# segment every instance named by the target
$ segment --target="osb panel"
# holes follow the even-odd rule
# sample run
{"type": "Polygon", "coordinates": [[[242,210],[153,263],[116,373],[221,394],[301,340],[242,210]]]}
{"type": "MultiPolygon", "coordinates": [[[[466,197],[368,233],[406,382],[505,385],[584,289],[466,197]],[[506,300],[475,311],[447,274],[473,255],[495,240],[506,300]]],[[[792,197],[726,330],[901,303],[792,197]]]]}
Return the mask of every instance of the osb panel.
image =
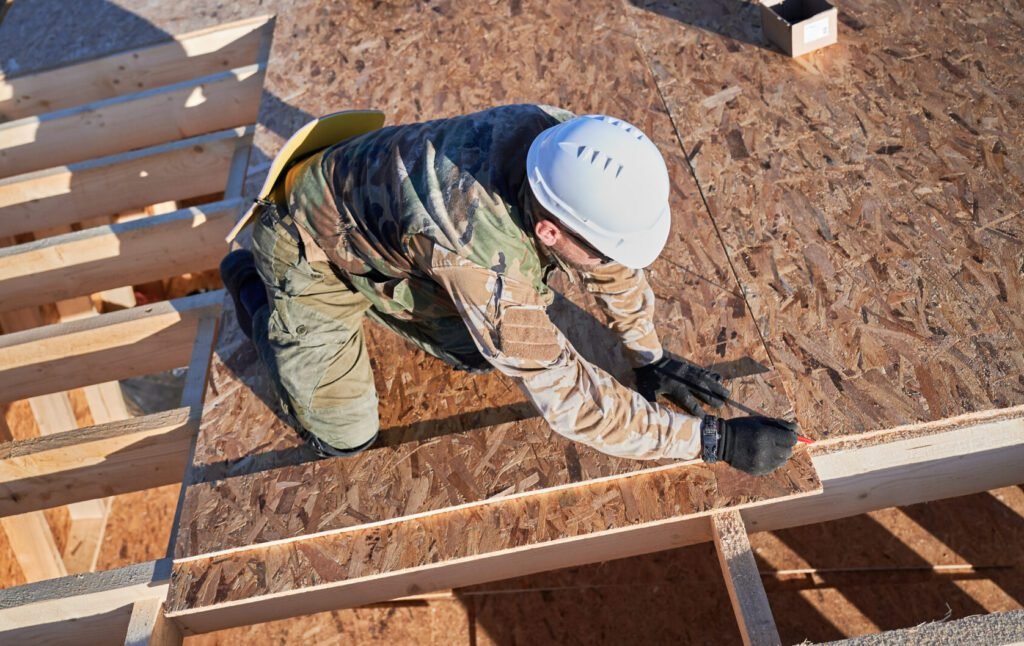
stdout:
{"type": "Polygon", "coordinates": [[[469,645],[474,643],[471,637],[471,621],[465,607],[459,600],[448,600],[413,603],[397,603],[384,607],[369,607],[334,611],[186,637],[184,643],[188,646],[234,646],[241,643],[254,644],[314,644],[321,646],[357,644],[364,646],[422,645],[431,646],[469,645]]]}
{"type": "MultiPolygon", "coordinates": [[[[730,377],[736,399],[753,409],[781,416],[792,412],[734,279],[711,220],[699,206],[698,193],[652,77],[619,5],[611,1],[592,5],[584,16],[576,15],[570,2],[512,4],[446,3],[398,8],[360,4],[347,12],[299,12],[279,16],[267,87],[279,95],[294,97],[294,107],[265,103],[257,145],[269,152],[280,143],[273,134],[298,110],[318,114],[343,107],[382,107],[393,123],[457,114],[522,100],[556,103],[581,113],[602,111],[629,117],[651,135],[668,157],[673,185],[674,234],[665,255],[650,269],[651,282],[661,302],[657,321],[667,348],[701,363],[714,364],[730,377]],[[422,47],[423,33],[433,34],[431,47],[422,47]]],[[[224,339],[212,371],[213,379],[196,458],[198,484],[190,487],[176,555],[185,556],[437,510],[494,496],[574,483],[648,468],[652,463],[609,457],[557,436],[538,418],[515,384],[499,375],[474,376],[458,373],[371,325],[366,327],[381,405],[382,441],[373,449],[355,458],[312,462],[291,431],[263,403],[274,399],[251,349],[224,339]]],[[[558,302],[551,313],[580,351],[629,382],[631,375],[616,344],[577,287],[561,283],[569,298],[558,302]]]]}
{"type": "Polygon", "coordinates": [[[169,611],[178,611],[363,578],[389,574],[437,563],[463,559],[616,529],[662,521],[765,500],[820,491],[821,486],[806,450],[800,450],[784,467],[768,476],[758,478],[744,474],[722,463],[711,465],[698,463],[557,491],[490,502],[473,508],[346,531],[176,563],[168,598],[169,611]]]}
{"type": "Polygon", "coordinates": [[[1024,164],[1021,159],[1024,58],[1017,44],[1024,38],[1024,14],[1017,3],[990,0],[978,3],[857,1],[841,5],[839,44],[794,61],[764,46],[756,6],[736,3],[640,2],[629,9],[676,123],[683,125],[684,144],[746,295],[805,432],[816,437],[860,432],[1024,402],[1024,244],[1024,164]]]}

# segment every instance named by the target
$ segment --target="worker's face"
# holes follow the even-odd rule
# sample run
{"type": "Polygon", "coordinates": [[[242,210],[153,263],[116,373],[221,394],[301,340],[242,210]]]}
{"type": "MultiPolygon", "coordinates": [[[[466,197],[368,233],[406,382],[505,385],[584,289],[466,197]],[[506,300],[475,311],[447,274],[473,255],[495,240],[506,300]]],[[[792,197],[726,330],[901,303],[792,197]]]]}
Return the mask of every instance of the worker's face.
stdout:
{"type": "Polygon", "coordinates": [[[535,222],[535,233],[538,240],[546,247],[569,265],[579,269],[589,269],[606,262],[606,258],[571,231],[552,220],[542,219],[535,222]]]}

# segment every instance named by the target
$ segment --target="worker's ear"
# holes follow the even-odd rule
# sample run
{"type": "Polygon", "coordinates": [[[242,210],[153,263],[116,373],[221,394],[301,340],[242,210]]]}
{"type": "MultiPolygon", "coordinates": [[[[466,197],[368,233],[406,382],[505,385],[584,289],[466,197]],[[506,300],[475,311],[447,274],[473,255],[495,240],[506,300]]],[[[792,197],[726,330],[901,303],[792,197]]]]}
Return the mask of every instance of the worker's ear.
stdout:
{"type": "Polygon", "coordinates": [[[536,222],[534,228],[537,239],[544,245],[548,247],[553,247],[559,240],[561,236],[561,232],[557,226],[549,220],[541,219],[536,222]]]}

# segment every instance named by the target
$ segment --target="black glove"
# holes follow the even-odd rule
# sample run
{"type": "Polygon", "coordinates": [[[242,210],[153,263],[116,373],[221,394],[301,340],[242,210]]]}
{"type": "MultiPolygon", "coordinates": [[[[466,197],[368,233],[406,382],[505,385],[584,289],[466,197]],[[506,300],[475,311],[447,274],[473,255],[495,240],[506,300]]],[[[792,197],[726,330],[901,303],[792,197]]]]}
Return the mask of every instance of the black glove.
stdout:
{"type": "Polygon", "coordinates": [[[789,458],[798,439],[796,424],[782,419],[759,416],[740,417],[727,420],[712,416],[706,416],[701,423],[703,454],[705,462],[725,461],[733,467],[754,475],[765,475],[783,465],[789,458]]]}
{"type": "Polygon", "coordinates": [[[635,370],[637,391],[653,404],[659,394],[665,395],[668,400],[682,408],[692,415],[703,418],[705,413],[698,400],[716,408],[721,407],[731,392],[721,382],[721,376],[678,357],[666,353],[659,361],[635,370]]]}

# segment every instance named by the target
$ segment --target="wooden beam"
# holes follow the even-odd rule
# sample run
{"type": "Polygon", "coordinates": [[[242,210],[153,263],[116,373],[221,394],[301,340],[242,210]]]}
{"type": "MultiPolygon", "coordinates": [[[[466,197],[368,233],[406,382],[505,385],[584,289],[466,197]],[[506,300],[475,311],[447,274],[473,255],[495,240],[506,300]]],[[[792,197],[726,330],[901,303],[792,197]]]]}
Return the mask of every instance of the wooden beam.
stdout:
{"type": "Polygon", "coordinates": [[[52,531],[43,512],[30,512],[22,514],[0,518],[0,524],[14,553],[25,580],[30,583],[67,575],[62,555],[55,542],[52,531]]]}
{"type": "MultiPolygon", "coordinates": [[[[63,560],[59,567],[45,567],[51,577],[94,569],[105,528],[110,505],[107,500],[88,500],[70,504],[67,509],[70,523],[63,553],[57,556],[63,560]]],[[[68,393],[55,393],[29,398],[28,402],[40,435],[48,435],[72,430],[79,426],[68,393]]],[[[13,532],[20,528],[22,536],[15,538],[21,544],[31,538],[39,541],[38,545],[27,547],[25,559],[33,570],[39,569],[37,563],[43,558],[49,560],[51,551],[57,551],[52,533],[44,518],[32,519],[25,513],[22,520],[5,523],[5,527],[10,526],[13,532]]],[[[109,383],[86,387],[85,394],[91,405],[94,419],[99,422],[111,421],[113,417],[128,418],[119,384],[109,383]]],[[[32,307],[15,312],[0,313],[0,322],[8,332],[42,326],[42,315],[32,307]]],[[[90,301],[84,315],[96,315],[90,301]]]]}
{"type": "Polygon", "coordinates": [[[910,425],[886,431],[850,436],[814,445],[814,463],[825,488],[825,495],[794,505],[782,501],[765,510],[755,509],[744,510],[743,516],[749,531],[756,532],[830,521],[884,508],[908,505],[971,494],[1001,487],[1024,483],[1024,405],[1011,408],[978,412],[929,423],[910,425]]]}
{"type": "Polygon", "coordinates": [[[176,36],[168,42],[16,77],[0,77],[0,121],[8,121],[36,115],[180,82],[266,60],[265,50],[272,35],[274,22],[272,16],[261,16],[176,36]]]}
{"type": "Polygon", "coordinates": [[[163,598],[151,598],[136,602],[133,607],[126,637],[124,642],[125,646],[180,646],[183,641],[183,633],[173,621],[166,618],[163,612],[163,598]]]}
{"type": "Polygon", "coordinates": [[[240,198],[243,193],[245,180],[247,175],[248,164],[252,149],[251,138],[248,140],[239,140],[236,144],[232,157],[227,179],[225,183],[224,194],[225,199],[240,198]]]}
{"type": "Polygon", "coordinates": [[[0,445],[0,517],[180,482],[191,441],[198,427],[198,421],[191,409],[180,408],[169,411],[0,445]]]}
{"type": "MultiPolygon", "coordinates": [[[[212,555],[177,560],[167,610],[190,634],[332,609],[355,606],[426,591],[458,587],[549,570],[641,554],[711,540],[710,512],[645,520],[646,506],[638,505],[636,522],[611,526],[603,521],[582,530],[572,525],[552,532],[543,509],[556,510],[570,502],[601,498],[606,482],[556,492],[545,508],[545,492],[532,497],[533,512],[524,507],[524,499],[498,500],[435,516],[353,528],[212,555]],[[475,553],[465,552],[467,542],[482,545],[475,553]],[[516,531],[502,531],[512,522],[516,531]]],[[[823,490],[821,494],[786,497],[740,508],[748,528],[755,517],[761,527],[776,529],[829,520],[876,509],[980,492],[1021,482],[1024,455],[1024,407],[960,417],[944,430],[920,432],[923,425],[874,435],[864,444],[845,442],[811,447],[814,464],[821,474],[823,490]]],[[[619,486],[646,473],[619,478],[619,486]]],[[[662,483],[644,484],[663,493],[662,483]]],[[[632,497],[638,496],[640,484],[634,484],[632,497]]]]}
{"type": "Polygon", "coordinates": [[[169,560],[149,562],[109,571],[73,576],[0,590],[0,642],[14,644],[86,644],[109,643],[127,633],[134,605],[148,599],[163,599],[166,594],[170,567],[169,560]]]}
{"type": "MultiPolygon", "coordinates": [[[[63,555],[65,566],[69,574],[74,574],[94,571],[97,564],[110,512],[113,502],[113,498],[106,498],[69,504],[70,525],[63,555]]],[[[133,417],[128,410],[120,384],[115,381],[85,387],[84,391],[91,415],[95,424],[99,425],[111,423],[133,417]]]]}
{"type": "Polygon", "coordinates": [[[714,541],[729,595],[745,646],[779,646],[781,642],[740,512],[733,510],[716,514],[712,518],[712,525],[714,541]]]}
{"type": "MultiPolygon", "coordinates": [[[[52,531],[44,514],[38,511],[18,515],[0,518],[0,524],[14,553],[26,581],[30,583],[67,575],[61,554],[54,539],[52,531]]],[[[0,413],[0,441],[6,442],[14,441],[3,415],[0,413]]]]}
{"type": "Polygon", "coordinates": [[[138,284],[191,271],[200,271],[216,267],[228,249],[223,239],[238,217],[242,204],[241,199],[234,199],[128,222],[92,228],[0,249],[0,310],[40,305],[130,284],[138,284]]]}
{"type": "Polygon", "coordinates": [[[102,382],[159,372],[186,365],[190,358],[198,321],[204,316],[219,310],[224,292],[218,290],[206,293],[83,319],[0,336],[0,396],[10,401],[102,382]]]}
{"type": "Polygon", "coordinates": [[[68,574],[78,574],[94,571],[97,565],[111,507],[113,500],[108,498],[71,503],[67,505],[70,523],[68,529],[67,539],[62,557],[68,574]]]}
{"type": "MultiPolygon", "coordinates": [[[[321,578],[316,586],[272,592],[257,588],[230,601],[169,612],[187,632],[202,632],[352,605],[371,597],[379,601],[446,587],[443,581],[456,581],[463,585],[713,540],[709,513],[586,533],[573,540],[552,538],[529,549],[496,550],[472,558],[395,570],[385,576],[366,570],[354,579],[321,578]]],[[[820,495],[764,503],[746,508],[742,513],[776,518],[778,527],[815,522],[805,514],[794,520],[786,515],[805,507],[830,520],[836,513],[821,510],[846,501],[848,490],[878,485],[880,493],[871,500],[883,506],[891,497],[909,489],[919,502],[932,499],[929,485],[937,479],[949,479],[948,469],[933,476],[929,467],[960,464],[969,477],[953,495],[962,495],[1015,482],[1024,453],[1024,407],[960,417],[937,429],[922,425],[866,436],[857,441],[824,442],[815,447],[814,464],[828,459],[834,465],[820,495]],[[879,447],[895,457],[876,469],[865,458],[879,447]],[[897,464],[911,468],[913,474],[892,482],[886,475],[897,464]],[[977,459],[985,459],[987,477],[974,477],[977,459]],[[820,498],[832,504],[816,504],[820,498]],[[966,445],[967,454],[957,454],[966,445]]],[[[0,639],[87,636],[91,633],[76,633],[102,625],[108,634],[121,634],[128,622],[130,604],[159,594],[160,586],[166,585],[168,574],[153,574],[161,561],[119,570],[0,591],[0,639]]],[[[252,558],[239,562],[239,554],[192,558],[179,563],[175,579],[189,576],[190,563],[217,563],[205,586],[210,593],[226,582],[223,577],[245,563],[270,576],[281,574],[282,561],[269,573],[260,557],[283,544],[244,549],[252,558]]],[[[361,527],[328,535],[293,540],[315,561],[315,575],[330,574],[329,565],[342,569],[344,552],[324,551],[313,542],[362,533],[361,527]]],[[[466,532],[488,526],[483,507],[477,506],[466,532]]],[[[586,495],[591,484],[557,492],[560,497],[586,495]]],[[[370,551],[388,548],[389,542],[364,543],[370,551]]],[[[492,501],[489,505],[503,506],[518,500],[492,501]]],[[[409,525],[425,519],[400,521],[409,525]]]]}
{"type": "Polygon", "coordinates": [[[250,144],[254,128],[250,126],[225,130],[144,149],[12,177],[0,181],[0,237],[32,232],[142,208],[155,203],[193,198],[222,192],[228,183],[235,153],[240,144],[250,144]]]}
{"type": "Polygon", "coordinates": [[[202,78],[152,89],[74,108],[0,124],[0,177],[7,177],[136,149],[256,122],[265,68],[265,64],[254,64],[202,78]]]}
{"type": "MultiPolygon", "coordinates": [[[[217,338],[219,322],[218,318],[211,316],[200,321],[198,328],[185,384],[181,395],[180,406],[190,408],[197,423],[201,421],[203,405],[209,376],[209,368],[217,338]]],[[[181,480],[182,484],[179,495],[171,528],[166,555],[173,556],[185,503],[185,498],[188,486],[193,480],[193,465],[198,435],[197,431],[192,437],[186,452],[181,480]]]]}

